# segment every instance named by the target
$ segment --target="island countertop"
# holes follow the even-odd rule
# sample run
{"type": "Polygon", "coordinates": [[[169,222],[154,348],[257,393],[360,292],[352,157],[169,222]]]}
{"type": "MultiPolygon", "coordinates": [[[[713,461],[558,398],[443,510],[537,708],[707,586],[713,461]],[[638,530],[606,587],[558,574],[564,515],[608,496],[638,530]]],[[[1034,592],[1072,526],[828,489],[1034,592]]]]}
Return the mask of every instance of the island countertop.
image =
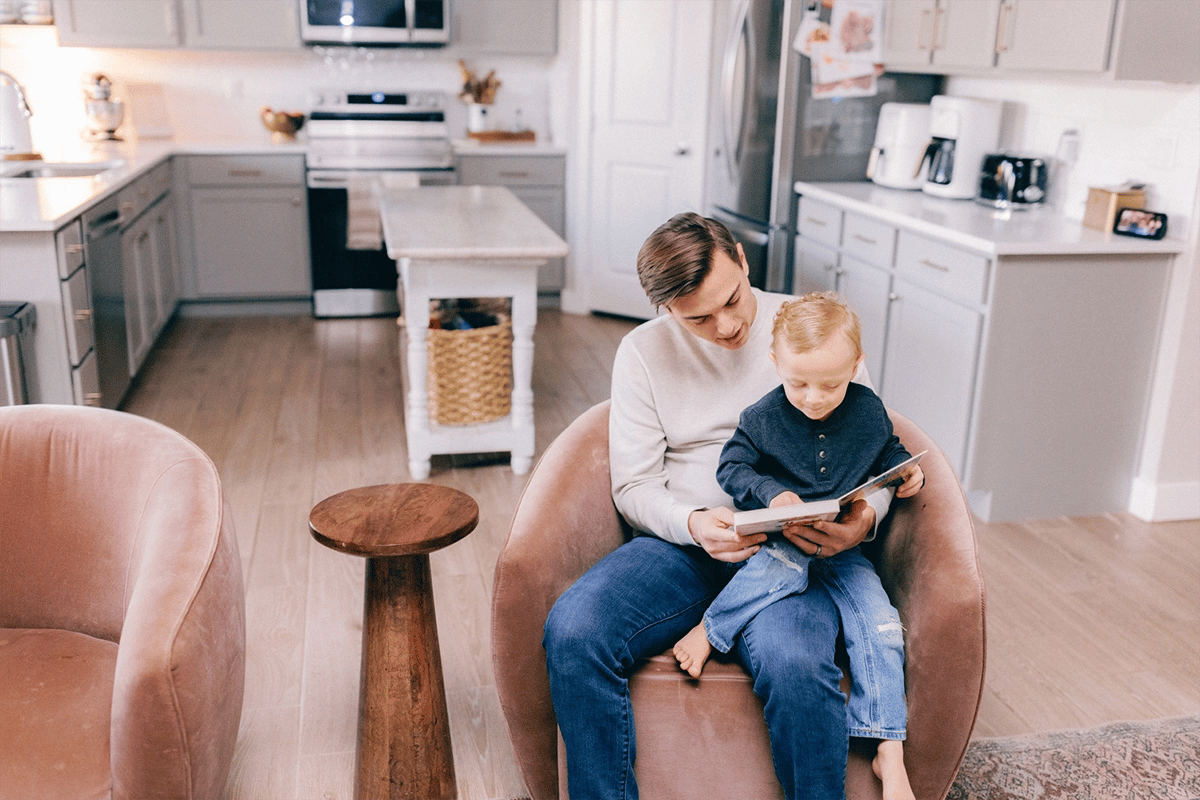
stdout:
{"type": "Polygon", "coordinates": [[[542,260],[566,256],[568,245],[508,189],[501,186],[426,186],[424,187],[387,189],[382,194],[380,202],[382,226],[388,255],[394,259],[409,258],[427,260],[531,259],[542,260]]]}

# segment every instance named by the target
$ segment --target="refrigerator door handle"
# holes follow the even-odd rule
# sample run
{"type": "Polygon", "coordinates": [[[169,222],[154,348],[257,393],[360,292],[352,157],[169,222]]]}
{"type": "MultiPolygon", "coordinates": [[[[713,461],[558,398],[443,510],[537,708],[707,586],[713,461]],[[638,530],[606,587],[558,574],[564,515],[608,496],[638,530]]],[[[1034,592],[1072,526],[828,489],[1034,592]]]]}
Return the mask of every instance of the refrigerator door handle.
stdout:
{"type": "Polygon", "coordinates": [[[725,46],[722,61],[722,94],[721,103],[724,109],[722,126],[724,158],[726,168],[730,177],[736,180],[743,141],[746,115],[743,100],[743,108],[734,108],[734,87],[737,65],[742,42],[747,41],[747,64],[755,63],[750,59],[753,55],[749,35],[749,21],[748,17],[750,0],[740,0],[725,46]]]}

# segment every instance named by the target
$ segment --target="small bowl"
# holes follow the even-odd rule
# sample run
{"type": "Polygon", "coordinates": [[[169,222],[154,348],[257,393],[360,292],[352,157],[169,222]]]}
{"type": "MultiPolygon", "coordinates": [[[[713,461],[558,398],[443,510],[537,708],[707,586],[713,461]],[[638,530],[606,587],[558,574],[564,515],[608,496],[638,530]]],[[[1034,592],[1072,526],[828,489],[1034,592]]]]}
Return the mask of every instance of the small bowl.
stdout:
{"type": "Polygon", "coordinates": [[[276,111],[264,106],[260,111],[260,117],[265,127],[273,133],[272,140],[278,142],[294,141],[296,132],[300,130],[305,120],[305,114],[298,112],[276,111]]]}

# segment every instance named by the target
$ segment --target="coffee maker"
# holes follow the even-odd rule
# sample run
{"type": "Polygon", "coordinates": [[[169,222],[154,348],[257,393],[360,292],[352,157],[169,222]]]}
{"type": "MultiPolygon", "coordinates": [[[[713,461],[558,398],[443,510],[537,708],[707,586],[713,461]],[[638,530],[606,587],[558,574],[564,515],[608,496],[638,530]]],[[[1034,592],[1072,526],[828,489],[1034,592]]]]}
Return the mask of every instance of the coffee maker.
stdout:
{"type": "Polygon", "coordinates": [[[935,196],[958,199],[971,199],[977,192],[981,165],[985,156],[997,149],[999,140],[1002,104],[998,101],[971,98],[937,95],[932,98],[929,129],[930,139],[920,166],[925,167],[924,192],[935,196]]]}

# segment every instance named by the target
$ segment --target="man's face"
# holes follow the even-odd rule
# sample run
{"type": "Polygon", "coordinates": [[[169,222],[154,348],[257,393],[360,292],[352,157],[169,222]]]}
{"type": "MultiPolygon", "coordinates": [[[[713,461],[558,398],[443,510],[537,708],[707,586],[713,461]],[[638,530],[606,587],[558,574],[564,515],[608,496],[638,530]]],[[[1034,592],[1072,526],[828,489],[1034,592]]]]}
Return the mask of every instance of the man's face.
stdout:
{"type": "Polygon", "coordinates": [[[699,287],[694,291],[664,306],[669,314],[686,329],[703,339],[729,350],[736,350],[746,343],[756,312],[757,302],[752,292],[748,278],[749,269],[739,243],[738,249],[739,260],[735,261],[719,249],[715,252],[711,269],[699,287]]]}

